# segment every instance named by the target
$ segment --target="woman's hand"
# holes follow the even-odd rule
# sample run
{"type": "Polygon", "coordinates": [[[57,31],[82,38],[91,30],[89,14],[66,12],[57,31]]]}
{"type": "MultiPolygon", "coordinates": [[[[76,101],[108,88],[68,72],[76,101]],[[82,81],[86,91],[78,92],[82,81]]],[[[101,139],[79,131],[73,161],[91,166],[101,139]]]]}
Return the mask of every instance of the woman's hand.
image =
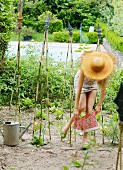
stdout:
{"type": "Polygon", "coordinates": [[[95,108],[96,113],[98,113],[100,110],[102,106],[102,104],[98,103],[95,108]]]}

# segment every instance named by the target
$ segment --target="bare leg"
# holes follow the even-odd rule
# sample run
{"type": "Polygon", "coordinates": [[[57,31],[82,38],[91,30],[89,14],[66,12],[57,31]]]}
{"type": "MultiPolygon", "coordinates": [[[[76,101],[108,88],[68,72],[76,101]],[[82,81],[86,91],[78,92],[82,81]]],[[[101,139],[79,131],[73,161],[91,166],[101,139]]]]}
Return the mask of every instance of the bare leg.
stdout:
{"type": "MultiPolygon", "coordinates": [[[[78,111],[78,115],[79,115],[85,110],[86,102],[86,93],[82,93],[80,97],[79,107],[78,111]]],[[[65,126],[62,131],[62,133],[63,131],[66,135],[70,127],[74,121],[74,113],[71,118],[70,119],[70,120],[65,126]]]]}
{"type": "MultiPolygon", "coordinates": [[[[95,100],[96,96],[96,91],[98,90],[94,90],[88,93],[87,94],[86,107],[86,116],[87,118],[89,114],[91,114],[95,100]]],[[[85,143],[86,142],[88,133],[86,132],[84,132],[83,137],[83,143],[85,143]]]]}

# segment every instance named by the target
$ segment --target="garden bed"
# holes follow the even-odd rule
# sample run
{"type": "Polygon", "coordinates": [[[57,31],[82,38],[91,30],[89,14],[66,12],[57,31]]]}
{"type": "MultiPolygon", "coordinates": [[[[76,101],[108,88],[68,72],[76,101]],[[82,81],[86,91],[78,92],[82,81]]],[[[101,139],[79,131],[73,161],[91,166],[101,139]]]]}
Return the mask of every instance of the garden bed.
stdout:
{"type": "MultiPolygon", "coordinates": [[[[59,133],[59,123],[61,122],[63,123],[67,121],[63,119],[59,120],[55,119],[54,115],[51,115],[50,120],[52,120],[51,131],[51,140],[49,140],[48,129],[46,131],[45,140],[49,142],[47,145],[36,147],[35,145],[31,145],[30,143],[32,139],[32,125],[29,129],[23,136],[19,142],[19,145],[14,147],[3,145],[3,138],[1,134],[0,135],[0,168],[7,170],[25,170],[23,169],[30,170],[67,170],[68,167],[71,170],[80,170],[82,167],[77,168],[75,165],[83,164],[87,153],[88,157],[84,166],[84,170],[115,170],[116,161],[117,155],[118,145],[112,146],[109,141],[105,139],[105,143],[102,145],[102,133],[101,129],[96,131],[96,142],[93,141],[93,136],[92,132],[89,136],[91,143],[91,147],[88,151],[88,153],[82,150],[81,151],[82,137],[80,134],[76,134],[76,142],[74,133],[72,133],[72,147],[69,143],[68,136],[62,142],[59,133]],[[72,161],[74,161],[74,167],[72,164],[72,161]]],[[[13,110],[9,111],[8,107],[2,107],[0,111],[0,117],[5,121],[9,120],[13,118],[14,114],[13,110]]],[[[28,124],[32,120],[33,116],[33,110],[29,110],[21,113],[22,120],[22,125],[28,124]]]]}

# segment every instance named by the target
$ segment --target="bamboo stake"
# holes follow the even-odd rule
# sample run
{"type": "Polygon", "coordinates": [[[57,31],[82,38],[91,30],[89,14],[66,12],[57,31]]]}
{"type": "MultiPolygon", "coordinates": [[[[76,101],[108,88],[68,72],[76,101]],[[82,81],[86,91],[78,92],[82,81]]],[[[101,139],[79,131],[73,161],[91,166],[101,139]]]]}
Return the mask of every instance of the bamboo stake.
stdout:
{"type": "Polygon", "coordinates": [[[48,74],[48,63],[49,65],[48,60],[48,33],[49,21],[49,17],[47,17],[45,23],[47,24],[45,25],[46,29],[45,32],[46,30],[46,82],[47,96],[47,108],[48,122],[49,137],[50,141],[51,139],[51,134],[50,125],[50,121],[49,106],[49,89],[48,74]]]}
{"type": "Polygon", "coordinates": [[[102,144],[106,143],[104,141],[104,118],[102,112],[102,106],[100,111],[101,113],[102,128],[102,144]]]}
{"type": "MultiPolygon", "coordinates": [[[[44,33],[44,40],[42,46],[42,50],[39,63],[39,67],[37,79],[36,93],[35,100],[35,107],[34,112],[34,116],[33,120],[34,118],[33,131],[33,136],[34,138],[35,129],[36,115],[37,105],[39,90],[39,80],[42,79],[42,75],[43,65],[43,58],[45,49],[46,35],[46,30],[44,33]]],[[[42,123],[42,114],[41,115],[40,130],[39,137],[41,137],[41,133],[42,125],[41,127],[42,123]]],[[[41,101],[42,103],[42,99],[41,97],[41,101]]],[[[40,111],[42,112],[42,110],[40,111]]],[[[42,88],[41,89],[42,91],[42,88]]]]}
{"type": "Polygon", "coordinates": [[[122,138],[123,126],[123,122],[120,122],[119,125],[120,130],[120,134],[119,139],[120,137],[119,142],[118,151],[116,165],[116,170],[118,170],[118,165],[119,159],[120,157],[120,170],[122,170],[122,138]]]}
{"type": "MultiPolygon", "coordinates": [[[[18,49],[16,59],[16,69],[15,69],[13,81],[15,82],[16,81],[17,71],[18,70],[19,70],[18,73],[20,73],[20,69],[19,71],[20,68],[19,63],[20,63],[19,59],[20,61],[20,36],[22,24],[22,18],[23,20],[22,13],[23,1],[21,4],[21,0],[18,0],[18,49]]],[[[10,104],[9,111],[10,109],[10,108],[12,105],[13,96],[14,92],[14,88],[13,87],[11,94],[10,100],[10,104]]],[[[19,82],[20,75],[18,78],[18,79],[16,86],[16,93],[18,96],[17,92],[18,94],[19,92],[17,89],[18,88],[20,87],[17,87],[17,84],[19,85],[20,80],[19,82]]],[[[16,106],[15,113],[15,121],[17,117],[17,110],[18,110],[16,106]]],[[[16,105],[18,103],[20,99],[16,97],[16,105]]]]}
{"type": "MultiPolygon", "coordinates": [[[[68,42],[68,46],[67,53],[65,63],[64,72],[64,76],[63,89],[63,97],[62,106],[62,110],[63,112],[64,104],[64,98],[66,97],[65,94],[65,88],[66,82],[67,68],[67,64],[69,51],[69,44],[68,42]]],[[[62,137],[61,140],[62,142],[62,137]]],[[[64,115],[64,114],[63,113],[63,115],[64,115]]],[[[64,116],[63,117],[64,119],[64,116]]]]}
{"type": "Polygon", "coordinates": [[[100,46],[100,39],[98,38],[97,46],[96,51],[101,51],[100,46]]]}
{"type": "MultiPolygon", "coordinates": [[[[66,59],[65,63],[64,76],[63,90],[63,99],[65,96],[64,97],[65,91],[64,92],[65,89],[66,82],[67,68],[67,64],[68,58],[69,48],[69,44],[68,42],[68,47],[66,59]]],[[[64,105],[64,101],[63,100],[62,107],[64,105]]]]}
{"type": "MultiPolygon", "coordinates": [[[[97,44],[96,51],[99,51],[97,52],[101,51],[100,45],[100,41],[101,31],[100,26],[98,23],[98,27],[96,31],[97,31],[97,38],[98,36],[97,44]]],[[[104,128],[103,124],[104,120],[103,121],[102,107],[101,108],[101,115],[102,121],[101,119],[102,123],[102,143],[104,144],[104,129],[103,128],[104,128]]],[[[94,136],[96,142],[96,133],[94,130],[94,136]]],[[[96,98],[96,104],[97,102],[97,96],[96,98]]]]}
{"type": "Polygon", "coordinates": [[[96,31],[97,31],[97,34],[98,38],[96,51],[100,51],[100,42],[101,32],[100,25],[98,23],[98,27],[96,31]]]}
{"type": "Polygon", "coordinates": [[[39,138],[40,139],[42,135],[42,100],[41,98],[41,103],[40,104],[41,108],[40,111],[41,109],[41,114],[40,125],[39,138]]]}
{"type": "MultiPolygon", "coordinates": [[[[72,112],[72,108],[73,94],[73,62],[72,49],[72,26],[71,28],[70,23],[68,23],[69,38],[70,48],[70,61],[71,75],[70,88],[70,119],[71,117],[72,112]]],[[[71,145],[71,125],[70,127],[70,147],[71,145]]]]}
{"type": "Polygon", "coordinates": [[[63,90],[63,99],[62,106],[62,110],[63,112],[64,104],[64,98],[66,97],[65,94],[65,88],[66,82],[67,68],[67,64],[69,51],[69,44],[68,42],[68,47],[66,59],[65,63],[64,72],[64,77],[63,90]]]}
{"type": "Polygon", "coordinates": [[[17,68],[18,72],[17,83],[16,92],[17,96],[16,105],[15,120],[17,119],[17,112],[19,112],[19,123],[21,126],[21,122],[20,109],[20,36],[22,25],[22,18],[23,20],[22,13],[22,7],[21,0],[19,0],[18,3],[18,43],[17,58],[17,68]]]}

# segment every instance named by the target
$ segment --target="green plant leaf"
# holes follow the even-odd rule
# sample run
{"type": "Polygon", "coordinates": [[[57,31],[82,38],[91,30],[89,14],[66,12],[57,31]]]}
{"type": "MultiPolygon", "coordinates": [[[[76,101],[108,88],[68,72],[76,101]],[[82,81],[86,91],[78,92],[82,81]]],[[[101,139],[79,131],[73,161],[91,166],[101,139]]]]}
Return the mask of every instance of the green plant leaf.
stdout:
{"type": "Polygon", "coordinates": [[[81,162],[77,160],[78,161],[72,161],[72,163],[71,164],[76,167],[81,167],[82,166],[82,162],[81,162]]]}
{"type": "Polygon", "coordinates": [[[63,166],[63,170],[68,170],[70,169],[66,166],[63,166]]]}

